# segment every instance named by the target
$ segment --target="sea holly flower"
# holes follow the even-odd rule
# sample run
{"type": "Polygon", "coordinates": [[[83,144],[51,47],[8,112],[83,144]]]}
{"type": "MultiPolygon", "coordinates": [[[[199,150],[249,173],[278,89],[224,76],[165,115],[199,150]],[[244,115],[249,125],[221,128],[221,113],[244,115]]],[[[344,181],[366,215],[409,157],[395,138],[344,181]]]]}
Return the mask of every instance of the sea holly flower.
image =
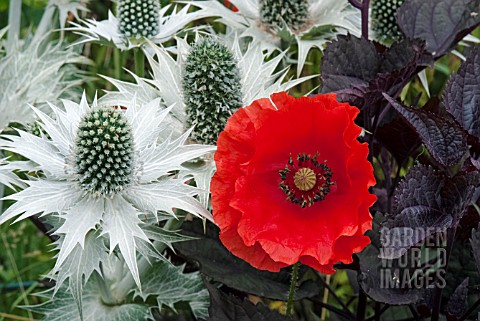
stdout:
{"type": "Polygon", "coordinates": [[[382,42],[390,43],[394,41],[397,41],[404,36],[403,35],[396,21],[396,13],[398,8],[403,4],[404,0],[373,0],[371,8],[371,25],[374,35],[376,39],[382,42]]]}
{"type": "Polygon", "coordinates": [[[65,49],[65,45],[48,43],[45,37],[42,41],[34,42],[30,39],[25,40],[23,45],[14,48],[2,57],[0,52],[0,115],[0,132],[12,122],[16,122],[24,124],[31,122],[36,118],[29,104],[44,110],[49,102],[57,103],[61,98],[79,98],[81,94],[73,88],[83,83],[85,76],[74,64],[86,64],[90,61],[76,53],[73,48],[65,49]]]}
{"type": "MultiPolygon", "coordinates": [[[[38,305],[25,307],[30,310],[44,315],[43,320],[73,320],[77,321],[86,320],[152,320],[151,316],[155,315],[169,307],[174,311],[176,303],[182,302],[183,306],[189,304],[193,314],[198,318],[206,318],[208,314],[208,295],[199,272],[184,271],[185,266],[176,266],[166,258],[151,260],[145,264],[138,264],[144,267],[140,274],[142,289],[137,289],[134,282],[124,282],[129,279],[128,270],[120,255],[109,255],[104,251],[106,237],[97,232],[88,232],[82,249],[78,243],[74,251],[80,252],[66,262],[68,269],[64,268],[55,276],[50,275],[56,282],[56,288],[34,294],[49,300],[38,305]],[[70,278],[70,287],[64,283],[65,278],[70,278]],[[76,284],[72,286],[72,279],[76,279],[76,284]]],[[[171,244],[192,239],[183,235],[157,227],[151,226],[146,232],[164,235],[164,245],[173,248],[171,244]]],[[[58,239],[56,245],[61,247],[62,239],[58,239]]]]}
{"type": "MultiPolygon", "coordinates": [[[[204,218],[210,218],[210,213],[193,197],[201,192],[173,176],[172,172],[183,169],[183,163],[213,151],[214,147],[191,144],[184,145],[191,131],[175,139],[170,139],[168,123],[163,121],[171,109],[159,110],[159,99],[140,105],[133,101],[123,106],[126,110],[109,105],[98,105],[96,99],[90,108],[84,95],[80,104],[64,100],[65,111],[51,104],[53,118],[35,108],[46,135],[39,137],[18,129],[18,136],[6,135],[0,142],[0,147],[25,157],[33,163],[29,171],[42,172],[39,177],[26,181],[27,188],[6,198],[15,201],[0,217],[0,224],[14,218],[18,221],[36,214],[48,217],[58,217],[63,223],[52,233],[61,237],[59,252],[53,274],[62,270],[63,265],[76,260],[70,255],[87,256],[96,254],[85,253],[84,242],[87,234],[96,230],[107,238],[111,252],[118,248],[136,283],[140,288],[140,277],[137,266],[137,251],[151,247],[151,241],[144,230],[152,220],[145,220],[152,217],[154,223],[158,222],[158,214],[163,212],[172,215],[174,207],[204,218]]],[[[99,237],[94,239],[103,242],[99,237]]],[[[150,253],[156,252],[151,248],[150,253]]]]}
{"type": "Polygon", "coordinates": [[[308,11],[309,7],[309,1],[305,0],[282,0],[278,1],[268,0],[259,0],[259,6],[260,20],[264,25],[272,30],[280,30],[286,25],[290,30],[297,31],[302,29],[307,22],[309,13],[308,11]]]}
{"type": "Polygon", "coordinates": [[[126,50],[145,45],[145,38],[153,42],[159,44],[163,43],[171,39],[186,26],[193,21],[204,18],[209,17],[210,13],[206,10],[198,10],[193,12],[189,12],[190,6],[189,4],[179,10],[177,5],[174,6],[170,4],[161,9],[159,0],[119,0],[117,7],[117,15],[109,12],[107,20],[97,21],[88,18],[80,23],[72,23],[73,27],[68,29],[82,36],[78,43],[96,42],[105,45],[113,46],[122,50],[126,50]]]}
{"type": "Polygon", "coordinates": [[[220,237],[224,245],[234,254],[260,269],[275,271],[300,261],[324,273],[334,273],[333,265],[338,262],[352,263],[352,253],[361,251],[371,240],[363,234],[372,227],[372,218],[368,209],[377,199],[368,190],[375,182],[372,166],[367,160],[368,145],[357,140],[362,129],[353,122],[360,110],[345,103],[338,103],[334,94],[320,95],[295,99],[285,93],[277,93],[266,99],[257,100],[247,107],[239,109],[228,121],[225,131],[219,135],[215,157],[217,169],[211,184],[213,214],[215,222],[221,229],[220,237]]]}
{"type": "Polygon", "coordinates": [[[159,18],[160,4],[159,0],[146,0],[140,1],[124,0],[118,2],[117,12],[119,19],[119,32],[125,37],[139,39],[143,37],[147,38],[151,38],[159,33],[159,18]]]}
{"type": "Polygon", "coordinates": [[[185,1],[210,12],[212,16],[219,16],[218,20],[229,27],[243,37],[250,37],[255,42],[261,43],[264,49],[273,50],[280,49],[282,44],[282,38],[298,44],[298,66],[297,73],[300,75],[309,52],[312,48],[316,47],[322,50],[325,43],[335,38],[335,34],[344,34],[348,32],[356,35],[360,35],[360,18],[359,11],[351,6],[347,0],[231,0],[230,2],[239,10],[235,12],[217,1],[185,1]]]}
{"type": "Polygon", "coordinates": [[[241,106],[243,98],[240,72],[237,62],[233,54],[226,45],[212,38],[205,38],[194,44],[187,55],[185,61],[182,74],[182,86],[187,116],[187,126],[196,125],[191,137],[198,142],[215,145],[218,135],[223,129],[229,116],[241,106]]]}

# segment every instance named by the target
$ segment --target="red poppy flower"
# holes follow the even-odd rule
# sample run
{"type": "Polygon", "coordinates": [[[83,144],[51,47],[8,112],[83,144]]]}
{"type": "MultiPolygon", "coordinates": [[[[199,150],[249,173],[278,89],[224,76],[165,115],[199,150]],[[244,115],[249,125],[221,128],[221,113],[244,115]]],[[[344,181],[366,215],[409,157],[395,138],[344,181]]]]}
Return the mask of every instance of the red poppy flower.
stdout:
{"type": "Polygon", "coordinates": [[[371,241],[363,234],[371,228],[372,219],[368,208],[377,200],[367,189],[375,183],[371,164],[367,161],[368,145],[357,140],[361,130],[353,121],[360,110],[345,103],[338,103],[334,94],[305,97],[296,99],[285,93],[277,93],[266,99],[260,99],[234,113],[218,138],[215,158],[217,169],[211,184],[213,215],[216,223],[221,228],[220,237],[224,245],[234,254],[260,269],[275,271],[299,261],[324,273],[334,273],[333,264],[339,262],[352,263],[352,253],[361,251],[371,241]]]}

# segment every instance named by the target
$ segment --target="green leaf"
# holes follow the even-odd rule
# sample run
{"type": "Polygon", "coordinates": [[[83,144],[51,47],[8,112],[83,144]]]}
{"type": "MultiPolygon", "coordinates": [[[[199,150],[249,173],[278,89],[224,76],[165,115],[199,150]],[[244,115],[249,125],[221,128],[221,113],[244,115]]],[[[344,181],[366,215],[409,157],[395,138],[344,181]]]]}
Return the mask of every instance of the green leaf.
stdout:
{"type": "MultiPolygon", "coordinates": [[[[141,229],[142,229],[147,237],[151,240],[164,244],[172,250],[174,250],[172,244],[176,242],[188,241],[194,239],[194,238],[180,234],[175,231],[170,231],[155,225],[140,224],[141,229]]],[[[143,240],[137,239],[136,245],[137,247],[137,251],[143,256],[148,259],[152,258],[159,261],[167,261],[167,260],[162,253],[158,251],[152,243],[143,240]]]]}
{"type": "Polygon", "coordinates": [[[142,293],[137,289],[134,295],[142,297],[145,301],[148,297],[153,296],[157,301],[158,307],[161,311],[163,304],[175,310],[174,304],[181,302],[188,302],[194,314],[197,318],[208,316],[208,293],[198,272],[190,273],[184,273],[184,266],[177,267],[168,262],[155,262],[147,273],[141,276],[142,288],[142,293]]]}
{"type": "MultiPolygon", "coordinates": [[[[91,283],[85,289],[83,293],[84,320],[107,321],[145,321],[150,320],[150,311],[148,306],[143,304],[126,304],[111,306],[103,304],[97,287],[95,287],[95,283],[91,283]]],[[[67,287],[62,287],[53,298],[51,290],[37,294],[42,297],[51,298],[51,300],[45,303],[39,305],[25,307],[29,310],[44,315],[43,321],[81,321],[75,300],[67,287]]]]}

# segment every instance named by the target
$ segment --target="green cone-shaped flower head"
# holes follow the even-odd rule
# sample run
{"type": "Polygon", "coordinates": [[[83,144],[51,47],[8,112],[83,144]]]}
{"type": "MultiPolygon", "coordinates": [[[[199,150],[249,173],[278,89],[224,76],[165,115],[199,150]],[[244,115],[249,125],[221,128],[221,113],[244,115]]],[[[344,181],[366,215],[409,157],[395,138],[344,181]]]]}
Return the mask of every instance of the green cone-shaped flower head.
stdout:
{"type": "Polygon", "coordinates": [[[160,5],[159,0],[120,0],[118,3],[117,14],[119,21],[120,34],[127,38],[132,38],[139,39],[143,37],[150,38],[158,34],[159,30],[159,15],[160,5]]]}
{"type": "Polygon", "coordinates": [[[273,29],[282,29],[285,23],[293,31],[301,29],[307,21],[308,18],[309,0],[259,0],[260,10],[260,21],[273,29]]]}
{"type": "Polygon", "coordinates": [[[372,28],[374,32],[377,39],[382,42],[389,43],[397,40],[401,38],[402,34],[397,24],[395,15],[399,7],[403,4],[404,0],[374,0],[372,4],[371,15],[372,13],[372,28]]]}
{"type": "Polygon", "coordinates": [[[122,191],[124,187],[130,184],[132,180],[133,166],[133,141],[131,128],[127,120],[122,111],[109,106],[104,106],[92,109],[84,115],[81,121],[77,132],[75,153],[75,161],[76,169],[82,188],[90,192],[95,195],[101,195],[109,197],[118,192],[122,191]]]}
{"type": "Polygon", "coordinates": [[[215,144],[219,134],[224,128],[228,119],[236,110],[242,106],[242,91],[240,73],[235,59],[233,55],[224,44],[212,38],[206,38],[198,41],[191,49],[187,57],[183,71],[183,92],[187,115],[188,126],[196,125],[191,137],[199,143],[210,144],[215,144]]]}

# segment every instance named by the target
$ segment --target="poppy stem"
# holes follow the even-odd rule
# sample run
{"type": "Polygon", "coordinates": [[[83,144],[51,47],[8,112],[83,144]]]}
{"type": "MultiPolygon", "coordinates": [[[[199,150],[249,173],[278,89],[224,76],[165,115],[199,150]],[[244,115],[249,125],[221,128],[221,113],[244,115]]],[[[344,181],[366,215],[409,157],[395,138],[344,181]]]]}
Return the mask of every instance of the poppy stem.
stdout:
{"type": "Polygon", "coordinates": [[[297,263],[293,265],[293,267],[291,281],[288,297],[286,315],[291,316],[293,312],[294,295],[295,295],[297,279],[298,279],[298,272],[300,264],[298,261],[297,263]]]}

